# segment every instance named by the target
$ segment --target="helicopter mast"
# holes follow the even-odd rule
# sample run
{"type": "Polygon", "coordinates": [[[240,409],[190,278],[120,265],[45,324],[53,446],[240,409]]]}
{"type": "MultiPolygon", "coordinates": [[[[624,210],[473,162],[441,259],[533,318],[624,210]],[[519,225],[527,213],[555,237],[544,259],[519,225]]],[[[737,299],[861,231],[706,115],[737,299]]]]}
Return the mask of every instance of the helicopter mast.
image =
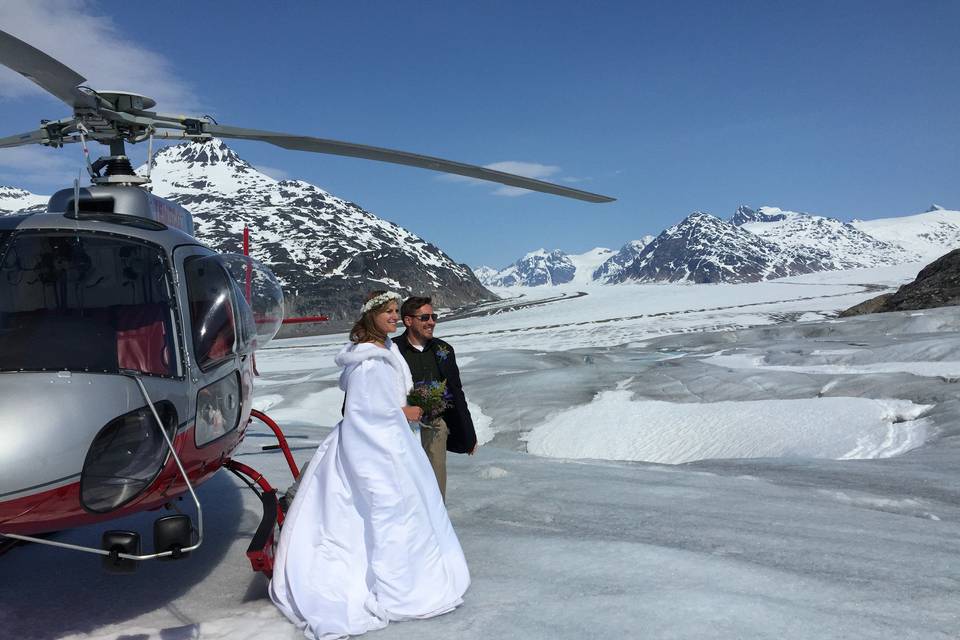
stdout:
{"type": "Polygon", "coordinates": [[[149,178],[137,175],[134,170],[131,162],[125,151],[125,141],[121,139],[114,139],[109,141],[110,155],[102,157],[90,165],[91,177],[91,183],[98,185],[145,185],[149,182],[149,178]]]}

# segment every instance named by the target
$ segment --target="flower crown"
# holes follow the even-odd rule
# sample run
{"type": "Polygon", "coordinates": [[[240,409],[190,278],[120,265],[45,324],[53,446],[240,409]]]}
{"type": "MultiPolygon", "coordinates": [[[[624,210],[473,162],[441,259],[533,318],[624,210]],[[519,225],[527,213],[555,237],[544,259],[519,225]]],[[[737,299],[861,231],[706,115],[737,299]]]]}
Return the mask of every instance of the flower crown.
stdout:
{"type": "Polygon", "coordinates": [[[361,313],[364,314],[392,300],[396,300],[399,304],[401,297],[398,293],[388,291],[377,296],[371,299],[364,304],[361,309],[361,313]]]}

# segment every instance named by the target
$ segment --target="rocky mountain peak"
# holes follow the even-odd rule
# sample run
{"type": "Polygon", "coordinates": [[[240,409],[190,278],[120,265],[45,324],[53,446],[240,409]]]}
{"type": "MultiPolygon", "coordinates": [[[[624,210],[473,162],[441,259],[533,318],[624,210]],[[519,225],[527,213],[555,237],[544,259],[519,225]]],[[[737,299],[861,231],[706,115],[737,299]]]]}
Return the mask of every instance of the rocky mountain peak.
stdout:
{"type": "Polygon", "coordinates": [[[719,218],[701,210],[697,210],[688,215],[680,224],[690,224],[711,223],[714,221],[722,222],[719,218]]]}
{"type": "Polygon", "coordinates": [[[611,283],[630,281],[648,282],[662,281],[700,283],[748,282],[775,278],[818,270],[822,268],[815,256],[800,255],[759,237],[743,228],[704,212],[698,211],[663,232],[645,247],[632,263],[605,279],[611,283]]]}
{"type": "Polygon", "coordinates": [[[252,169],[251,165],[245,161],[221,140],[215,138],[208,141],[194,141],[166,147],[157,152],[154,157],[155,165],[164,164],[174,164],[182,166],[205,167],[221,165],[246,169],[252,169]]]}
{"type": "Polygon", "coordinates": [[[790,216],[803,215],[792,212],[787,212],[777,207],[763,206],[757,209],[753,209],[745,205],[740,205],[737,209],[730,221],[733,225],[740,226],[750,223],[757,222],[773,222],[785,220],[790,216]]]}

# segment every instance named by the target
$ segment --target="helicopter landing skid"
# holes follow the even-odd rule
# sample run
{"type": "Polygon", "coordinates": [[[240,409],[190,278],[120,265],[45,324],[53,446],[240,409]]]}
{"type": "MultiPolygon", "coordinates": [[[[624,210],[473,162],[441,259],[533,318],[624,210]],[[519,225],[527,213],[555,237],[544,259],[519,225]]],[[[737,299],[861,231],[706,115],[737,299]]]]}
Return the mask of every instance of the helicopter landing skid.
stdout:
{"type": "Polygon", "coordinates": [[[265,424],[272,430],[278,441],[278,446],[283,453],[293,476],[296,481],[299,477],[299,470],[293,457],[285,437],[277,423],[264,413],[257,410],[251,410],[251,419],[256,418],[265,424]]]}
{"type": "Polygon", "coordinates": [[[225,467],[243,480],[261,499],[263,510],[261,521],[248,547],[246,554],[254,571],[264,573],[268,578],[272,577],[277,528],[283,523],[284,513],[279,504],[276,491],[260,473],[248,466],[230,458],[224,463],[225,467]],[[259,486],[259,492],[254,485],[259,486]]]}

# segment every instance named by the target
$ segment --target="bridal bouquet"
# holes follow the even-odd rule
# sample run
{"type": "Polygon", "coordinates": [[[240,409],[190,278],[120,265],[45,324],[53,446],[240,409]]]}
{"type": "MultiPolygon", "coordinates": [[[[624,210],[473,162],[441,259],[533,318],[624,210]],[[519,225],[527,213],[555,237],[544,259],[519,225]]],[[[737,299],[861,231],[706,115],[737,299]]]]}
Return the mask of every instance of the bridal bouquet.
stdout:
{"type": "Polygon", "coordinates": [[[430,381],[432,382],[419,382],[415,384],[407,399],[408,405],[420,407],[424,411],[420,422],[425,423],[431,422],[442,416],[445,411],[452,406],[452,397],[447,389],[446,382],[430,381]]]}

